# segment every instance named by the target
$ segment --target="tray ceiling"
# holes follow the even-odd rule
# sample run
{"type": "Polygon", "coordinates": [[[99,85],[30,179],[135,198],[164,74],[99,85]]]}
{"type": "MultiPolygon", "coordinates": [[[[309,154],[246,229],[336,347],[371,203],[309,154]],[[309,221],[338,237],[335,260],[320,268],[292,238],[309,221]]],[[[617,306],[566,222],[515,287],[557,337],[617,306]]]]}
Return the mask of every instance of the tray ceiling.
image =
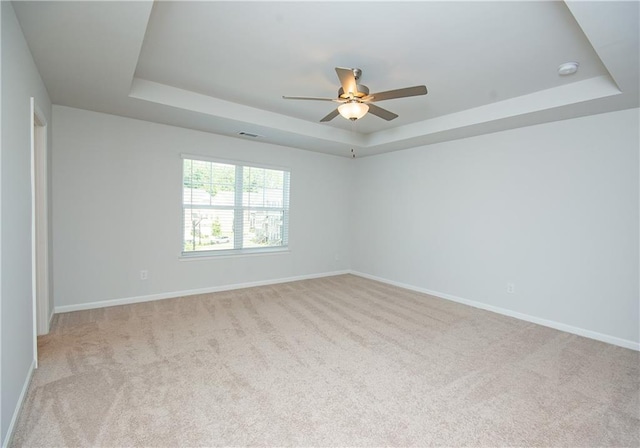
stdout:
{"type": "Polygon", "coordinates": [[[353,147],[362,156],[517,127],[638,106],[638,2],[149,2],[13,2],[26,38],[53,103],[234,136],[243,131],[261,136],[255,140],[347,156],[353,147]],[[377,104],[400,115],[388,122],[370,114],[354,123],[339,117],[325,124],[318,121],[335,107],[335,102],[283,101],[282,95],[335,97],[340,86],[334,70],[334,66],[362,68],[361,82],[375,92],[425,83],[430,93],[425,96],[390,100],[377,104]],[[569,61],[580,62],[578,74],[564,77],[557,74],[559,64],[569,61]]]}

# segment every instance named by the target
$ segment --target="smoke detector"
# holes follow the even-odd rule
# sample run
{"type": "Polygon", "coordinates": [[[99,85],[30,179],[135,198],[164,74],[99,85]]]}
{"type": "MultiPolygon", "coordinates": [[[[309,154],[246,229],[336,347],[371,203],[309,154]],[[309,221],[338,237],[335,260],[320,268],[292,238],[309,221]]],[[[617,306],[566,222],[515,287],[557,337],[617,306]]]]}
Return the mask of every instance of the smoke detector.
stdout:
{"type": "Polygon", "coordinates": [[[568,62],[561,64],[558,68],[558,74],[561,76],[566,76],[571,75],[577,72],[579,65],[579,63],[575,62],[568,62]]]}

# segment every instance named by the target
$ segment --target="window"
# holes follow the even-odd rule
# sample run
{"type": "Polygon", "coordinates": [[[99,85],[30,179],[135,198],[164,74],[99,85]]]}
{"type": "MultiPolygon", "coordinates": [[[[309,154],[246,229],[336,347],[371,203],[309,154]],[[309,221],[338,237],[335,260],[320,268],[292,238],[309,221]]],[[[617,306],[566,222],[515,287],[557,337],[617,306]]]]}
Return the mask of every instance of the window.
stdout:
{"type": "Polygon", "coordinates": [[[288,246],[289,184],[290,172],[286,170],[190,158],[185,157],[183,159],[183,256],[225,254],[282,250],[288,246]]]}

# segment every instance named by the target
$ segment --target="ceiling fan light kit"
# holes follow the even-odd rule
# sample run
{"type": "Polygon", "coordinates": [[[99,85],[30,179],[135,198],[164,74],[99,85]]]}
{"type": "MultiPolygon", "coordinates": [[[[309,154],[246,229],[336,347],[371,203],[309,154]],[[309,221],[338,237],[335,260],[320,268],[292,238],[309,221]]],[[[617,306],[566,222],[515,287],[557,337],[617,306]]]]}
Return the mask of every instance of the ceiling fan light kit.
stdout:
{"type": "Polygon", "coordinates": [[[341,84],[336,98],[296,97],[283,96],[283,99],[329,101],[340,103],[337,109],[331,112],[320,120],[322,122],[327,122],[340,115],[349,120],[354,121],[363,117],[369,112],[385,120],[390,121],[398,117],[398,115],[371,103],[391,99],[423,95],[427,94],[426,86],[422,85],[369,94],[368,87],[357,83],[362,73],[359,68],[346,68],[336,67],[335,69],[341,84]]]}
{"type": "Polygon", "coordinates": [[[369,107],[367,104],[359,102],[353,100],[346,103],[341,104],[338,108],[340,115],[347,119],[354,121],[363,117],[369,111],[369,107]]]}

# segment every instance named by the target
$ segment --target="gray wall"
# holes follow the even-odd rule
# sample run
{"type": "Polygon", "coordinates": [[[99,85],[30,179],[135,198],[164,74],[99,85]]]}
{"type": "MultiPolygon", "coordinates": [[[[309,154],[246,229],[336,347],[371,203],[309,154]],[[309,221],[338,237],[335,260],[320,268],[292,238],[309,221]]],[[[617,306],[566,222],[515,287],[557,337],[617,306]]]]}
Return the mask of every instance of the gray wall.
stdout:
{"type": "Polygon", "coordinates": [[[51,122],[51,103],[33,60],[10,2],[2,1],[1,55],[2,111],[1,116],[2,137],[0,190],[1,198],[0,262],[1,288],[1,387],[1,438],[4,442],[21,393],[25,385],[33,359],[33,342],[31,228],[31,160],[30,97],[34,97],[49,123],[51,122]]]}
{"type": "Polygon", "coordinates": [[[637,343],[639,339],[638,235],[639,231],[639,110],[634,109],[518,129],[356,160],[353,176],[352,244],[352,268],[356,271],[406,285],[577,328],[637,343]],[[515,294],[506,293],[507,282],[515,285],[515,294]]]}
{"type": "Polygon", "coordinates": [[[351,159],[222,136],[54,105],[53,194],[54,295],[56,307],[83,305],[94,302],[233,285],[345,270],[349,268],[348,214],[351,159]],[[289,253],[225,257],[215,259],[180,261],[181,238],[182,153],[287,167],[291,169],[289,253]],[[149,270],[149,279],[141,282],[138,272],[143,269],[149,270]]]}

